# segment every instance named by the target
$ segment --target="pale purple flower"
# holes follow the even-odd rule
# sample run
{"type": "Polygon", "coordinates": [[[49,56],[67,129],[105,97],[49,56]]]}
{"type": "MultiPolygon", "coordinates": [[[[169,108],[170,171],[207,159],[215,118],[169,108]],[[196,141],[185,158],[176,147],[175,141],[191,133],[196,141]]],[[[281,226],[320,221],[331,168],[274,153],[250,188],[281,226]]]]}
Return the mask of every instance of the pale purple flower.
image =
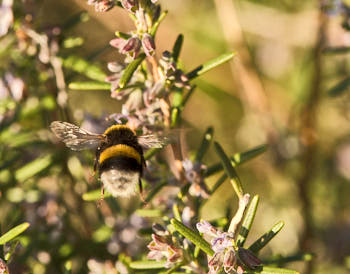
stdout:
{"type": "Polygon", "coordinates": [[[261,261],[250,251],[241,247],[237,247],[234,241],[234,236],[233,232],[223,232],[218,230],[214,227],[208,222],[203,220],[196,225],[199,232],[205,234],[203,235],[209,237],[211,245],[212,250],[215,252],[208,262],[209,273],[213,274],[218,272],[223,266],[225,273],[236,273],[240,267],[236,264],[238,263],[249,269],[255,270],[254,269],[261,265],[261,261]]]}
{"type": "Polygon", "coordinates": [[[102,274],[100,273],[112,274],[117,273],[117,270],[115,268],[114,263],[111,263],[113,262],[108,260],[106,261],[99,261],[95,259],[90,259],[87,261],[87,265],[89,270],[88,274],[102,274]]]}
{"type": "Polygon", "coordinates": [[[115,6],[115,2],[112,0],[88,0],[87,3],[89,5],[94,5],[97,12],[106,12],[113,8],[115,6]]]}
{"type": "Polygon", "coordinates": [[[120,64],[117,62],[110,62],[107,64],[107,68],[114,73],[110,75],[105,78],[105,82],[111,83],[111,90],[112,94],[111,94],[113,98],[121,99],[124,96],[120,94],[119,97],[115,91],[115,90],[119,88],[119,81],[122,75],[122,74],[124,67],[120,64]]]}
{"type": "Polygon", "coordinates": [[[109,44],[115,48],[122,54],[129,54],[132,58],[136,58],[141,48],[142,44],[142,43],[138,37],[136,36],[134,36],[126,40],[122,38],[115,38],[111,40],[110,40],[109,44]]]}
{"type": "Polygon", "coordinates": [[[139,38],[135,36],[130,38],[129,38],[120,50],[120,53],[125,54],[129,53],[133,58],[136,58],[140,50],[142,44],[139,38]]]}
{"type": "Polygon", "coordinates": [[[6,73],[5,75],[5,79],[9,88],[12,97],[15,101],[19,101],[22,99],[24,91],[24,83],[22,79],[14,76],[14,75],[10,73],[6,73]]]}
{"type": "Polygon", "coordinates": [[[0,274],[8,274],[9,272],[9,270],[5,262],[0,258],[0,274]]]}
{"type": "Polygon", "coordinates": [[[0,8],[0,37],[6,35],[10,27],[13,23],[13,12],[12,10],[13,0],[3,0],[1,5],[0,8]]]}
{"type": "Polygon", "coordinates": [[[154,55],[155,49],[155,45],[154,38],[150,35],[146,33],[145,35],[144,33],[142,40],[142,44],[144,51],[148,57],[154,55]]]}
{"type": "Polygon", "coordinates": [[[187,181],[191,183],[191,188],[190,186],[189,193],[193,196],[200,196],[203,198],[207,198],[209,197],[208,190],[204,182],[203,174],[206,169],[206,167],[202,164],[198,162],[194,163],[190,160],[189,159],[185,159],[182,163],[183,168],[185,172],[185,176],[187,180],[187,181]]]}
{"type": "MultiPolygon", "coordinates": [[[[183,255],[182,249],[178,247],[172,242],[170,234],[165,230],[160,230],[158,226],[157,229],[160,231],[162,235],[157,234],[153,233],[152,236],[152,240],[147,246],[150,251],[147,256],[148,259],[156,260],[158,261],[164,258],[166,259],[169,264],[169,268],[171,264],[177,262],[183,255]]],[[[153,229],[155,228],[154,226],[153,229]]]]}
{"type": "Polygon", "coordinates": [[[252,270],[254,270],[261,266],[262,262],[260,259],[258,259],[254,253],[248,249],[245,249],[241,247],[239,247],[238,250],[238,255],[239,261],[243,263],[243,265],[252,270]]]}
{"type": "Polygon", "coordinates": [[[133,12],[133,10],[136,6],[137,2],[136,0],[122,0],[120,1],[122,5],[124,8],[125,9],[130,12],[133,12]]]}
{"type": "Polygon", "coordinates": [[[176,63],[173,61],[172,54],[168,51],[164,51],[162,55],[162,57],[159,62],[162,67],[163,68],[166,79],[167,84],[170,86],[174,85],[176,87],[181,88],[185,88],[189,89],[190,88],[189,79],[185,73],[181,70],[176,67],[176,63]]]}
{"type": "Polygon", "coordinates": [[[236,260],[232,258],[235,257],[235,252],[233,248],[233,241],[234,241],[232,233],[222,232],[218,230],[214,227],[208,222],[203,220],[196,225],[199,232],[210,238],[211,246],[215,253],[208,262],[209,273],[217,273],[223,265],[226,273],[234,269],[234,267],[236,260]]]}

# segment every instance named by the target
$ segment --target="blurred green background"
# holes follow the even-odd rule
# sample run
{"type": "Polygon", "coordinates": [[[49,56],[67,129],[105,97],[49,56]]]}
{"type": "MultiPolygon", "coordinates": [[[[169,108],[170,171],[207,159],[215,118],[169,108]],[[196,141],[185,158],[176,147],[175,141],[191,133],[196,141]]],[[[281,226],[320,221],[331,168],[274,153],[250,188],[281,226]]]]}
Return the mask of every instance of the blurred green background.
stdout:
{"type": "MultiPolygon", "coordinates": [[[[349,76],[349,56],[350,34],[343,26],[347,15],[320,12],[319,1],[285,0],[273,1],[235,0],[196,1],[192,0],[161,0],[161,5],[170,12],[159,29],[156,39],[157,57],[166,49],[171,49],[178,34],[182,33],[185,39],[181,59],[184,71],[189,71],[203,62],[231,50],[238,52],[234,60],[213,70],[196,81],[198,88],[191,98],[184,112],[185,127],[193,129],[187,135],[189,153],[197,148],[202,134],[209,125],[214,127],[216,140],[220,142],[228,153],[242,152],[261,144],[269,144],[269,149],[260,157],[239,167],[238,171],[246,192],[260,195],[261,201],[249,243],[279,220],[285,221],[285,227],[262,254],[294,254],[301,250],[313,252],[317,255],[311,266],[305,268],[305,263],[295,263],[288,266],[304,273],[312,269],[313,273],[347,273],[350,269],[350,104],[346,81],[334,91],[335,86],[349,76]]],[[[15,62],[21,68],[20,73],[32,81],[25,82],[28,97],[24,109],[13,125],[1,128],[0,217],[2,233],[22,221],[33,222],[30,233],[20,241],[26,247],[21,254],[34,273],[62,273],[62,263],[72,257],[73,269],[83,269],[78,273],[86,273],[86,258],[113,259],[115,254],[104,249],[113,232],[108,222],[111,212],[100,212],[94,203],[81,201],[78,197],[88,190],[99,188],[97,182],[89,180],[94,155],[88,153],[78,154],[49,144],[50,138],[45,130],[51,121],[70,115],[78,125],[86,112],[96,117],[120,112],[121,103],[111,98],[109,91],[68,91],[68,108],[64,108],[65,114],[52,114],[56,90],[50,83],[52,76],[50,71],[38,72],[26,62],[33,62],[34,56],[23,62],[21,55],[7,56],[1,52],[0,67],[3,74],[15,62]],[[39,236],[35,245],[28,244],[36,232],[39,236]],[[91,237],[98,243],[92,251],[89,247],[91,237]],[[56,161],[68,162],[68,166],[57,165],[56,161]],[[106,223],[103,227],[100,223],[101,213],[106,223]],[[32,139],[31,134],[40,135],[39,139],[32,139]],[[65,168],[71,171],[61,175],[65,168]],[[29,162],[35,164],[24,169],[29,162]],[[36,167],[40,172],[31,172],[36,167]],[[53,250],[58,249],[58,256],[53,250]]],[[[121,60],[121,56],[107,44],[117,30],[126,32],[132,29],[131,21],[123,10],[116,8],[107,13],[97,13],[82,0],[68,0],[60,1],[46,0],[39,3],[26,2],[26,10],[33,13],[35,29],[42,31],[49,27],[60,26],[82,11],[87,11],[89,19],[61,32],[67,37],[81,37],[85,43],[74,49],[74,54],[90,60],[106,72],[106,62],[121,60]]],[[[202,218],[210,220],[225,216],[228,207],[235,209],[237,203],[230,185],[227,181],[202,208],[202,218]]],[[[212,148],[204,161],[209,164],[218,161],[212,148]]],[[[31,273],[14,258],[18,263],[13,273],[31,273]]],[[[64,72],[67,81],[81,79],[76,75],[64,72]]],[[[211,186],[218,180],[215,176],[206,181],[211,186]]],[[[122,201],[117,207],[133,208],[122,201]]],[[[122,227],[129,227],[124,219],[122,227]]],[[[119,223],[116,216],[112,224],[119,223]]],[[[129,216],[130,212],[125,211],[123,216],[129,216]]]]}

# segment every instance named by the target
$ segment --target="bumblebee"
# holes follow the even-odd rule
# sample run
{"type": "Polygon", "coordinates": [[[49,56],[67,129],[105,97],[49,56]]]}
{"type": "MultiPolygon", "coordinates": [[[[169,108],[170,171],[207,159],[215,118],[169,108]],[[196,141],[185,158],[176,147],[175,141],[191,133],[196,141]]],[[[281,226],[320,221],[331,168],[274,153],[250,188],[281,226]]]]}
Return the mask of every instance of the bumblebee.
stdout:
{"type": "Polygon", "coordinates": [[[51,130],[58,138],[64,142],[66,146],[75,151],[87,149],[96,149],[96,155],[94,167],[94,171],[98,170],[99,175],[103,185],[114,197],[122,196],[127,197],[133,195],[136,190],[138,184],[142,192],[141,181],[143,170],[146,165],[143,152],[143,148],[160,148],[164,146],[169,142],[167,136],[159,136],[155,134],[137,136],[132,129],[125,125],[113,125],[106,129],[103,134],[97,134],[91,133],[75,125],[66,122],[58,121],[53,121],[50,126],[51,130]]]}

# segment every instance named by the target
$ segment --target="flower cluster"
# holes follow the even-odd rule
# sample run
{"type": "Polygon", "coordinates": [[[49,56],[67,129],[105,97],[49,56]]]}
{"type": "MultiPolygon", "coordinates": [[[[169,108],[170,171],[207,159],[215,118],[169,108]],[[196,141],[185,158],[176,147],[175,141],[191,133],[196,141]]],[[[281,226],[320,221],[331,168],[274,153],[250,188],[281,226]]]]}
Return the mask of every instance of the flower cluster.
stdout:
{"type": "Polygon", "coordinates": [[[165,86],[166,78],[165,73],[154,58],[156,47],[152,30],[160,15],[160,6],[155,4],[158,1],[153,1],[146,4],[142,1],[121,1],[121,6],[130,13],[132,14],[135,19],[136,30],[125,33],[116,32],[118,37],[110,41],[110,45],[118,50],[118,52],[126,56],[124,61],[126,65],[122,65],[117,62],[112,62],[108,63],[108,69],[113,73],[106,78],[106,82],[111,83],[111,97],[120,100],[124,99],[126,100],[122,107],[121,114],[114,115],[115,121],[120,122],[127,121],[128,125],[136,129],[141,129],[147,132],[149,128],[155,128],[159,129],[169,125],[170,109],[169,101],[164,98],[167,93],[165,86]],[[120,84],[120,80],[127,65],[137,58],[144,58],[148,56],[148,62],[152,69],[151,74],[146,70],[141,69],[134,72],[126,87],[120,84]]]}
{"type": "Polygon", "coordinates": [[[206,166],[198,162],[193,163],[191,160],[187,159],[181,162],[185,173],[186,180],[191,183],[191,188],[190,186],[189,192],[192,196],[201,197],[205,199],[209,198],[209,192],[204,181],[203,173],[205,172],[206,168],[206,166]]]}
{"type": "Polygon", "coordinates": [[[200,233],[202,233],[210,238],[211,246],[214,252],[215,252],[211,259],[208,262],[209,269],[209,273],[213,274],[217,273],[223,266],[226,273],[233,273],[231,272],[242,274],[246,268],[253,270],[258,268],[262,262],[250,251],[236,245],[233,232],[223,232],[218,230],[214,227],[207,221],[202,221],[197,224],[197,228],[200,233]]]}
{"type": "Polygon", "coordinates": [[[8,274],[9,272],[8,268],[5,262],[0,258],[0,274],[8,274]]]}
{"type": "Polygon", "coordinates": [[[89,5],[94,5],[96,11],[99,12],[106,12],[112,9],[115,5],[115,1],[111,0],[88,0],[87,3],[89,5]]]}
{"type": "Polygon", "coordinates": [[[159,261],[164,257],[167,261],[169,267],[174,263],[183,258],[183,252],[179,245],[174,243],[170,233],[158,224],[153,225],[153,231],[156,232],[152,234],[152,240],[147,246],[150,251],[147,256],[147,258],[159,261]]]}

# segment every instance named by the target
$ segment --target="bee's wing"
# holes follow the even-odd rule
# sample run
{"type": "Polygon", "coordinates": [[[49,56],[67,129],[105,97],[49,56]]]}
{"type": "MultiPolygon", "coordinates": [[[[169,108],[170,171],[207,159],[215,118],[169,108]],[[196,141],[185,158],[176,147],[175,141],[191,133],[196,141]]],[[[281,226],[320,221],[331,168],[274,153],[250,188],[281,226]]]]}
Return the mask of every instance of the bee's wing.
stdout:
{"type": "Polygon", "coordinates": [[[149,135],[144,135],[138,136],[138,141],[141,146],[147,149],[152,148],[161,148],[165,146],[171,142],[171,138],[168,137],[170,136],[151,134],[147,134],[149,135]]]}
{"type": "Polygon", "coordinates": [[[103,139],[103,135],[94,134],[82,129],[75,125],[65,122],[55,121],[51,123],[50,127],[54,134],[61,140],[66,144],[66,146],[73,150],[79,150],[96,148],[103,139]]]}

